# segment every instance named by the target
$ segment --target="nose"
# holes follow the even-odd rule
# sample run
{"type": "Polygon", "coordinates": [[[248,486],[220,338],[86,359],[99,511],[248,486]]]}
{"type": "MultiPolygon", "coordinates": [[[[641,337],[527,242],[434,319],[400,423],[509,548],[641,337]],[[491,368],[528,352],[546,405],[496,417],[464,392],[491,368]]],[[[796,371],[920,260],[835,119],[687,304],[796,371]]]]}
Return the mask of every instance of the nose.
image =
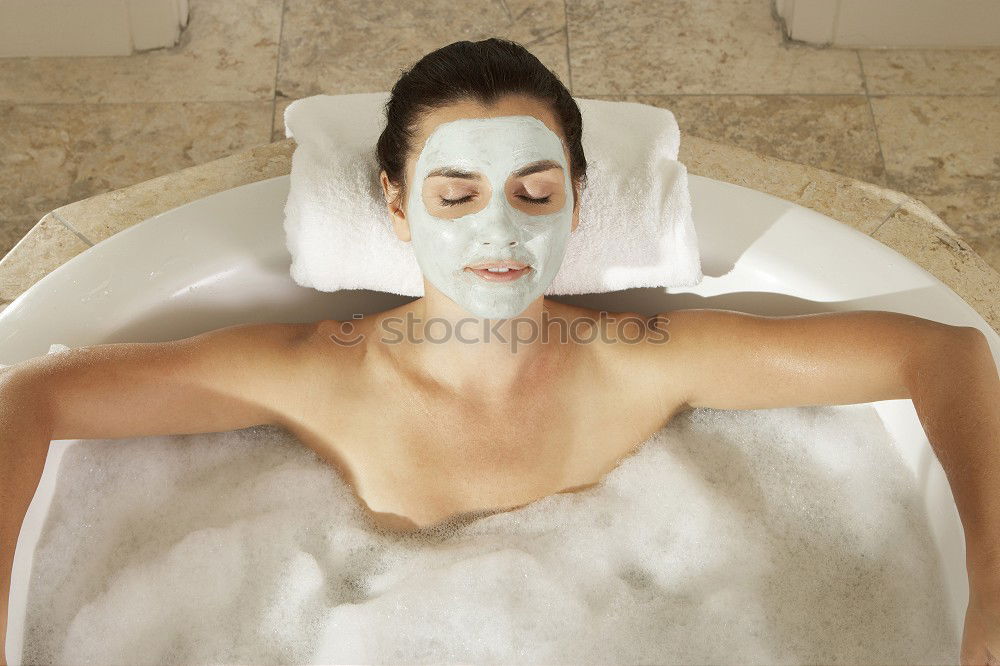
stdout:
{"type": "Polygon", "coordinates": [[[490,246],[491,248],[512,247],[519,245],[522,232],[509,207],[504,205],[502,201],[494,197],[489,206],[481,212],[477,231],[477,235],[482,245],[490,246]]]}
{"type": "Polygon", "coordinates": [[[511,247],[519,245],[518,232],[516,225],[505,219],[501,218],[491,220],[481,228],[479,236],[482,244],[494,247],[511,247]]]}

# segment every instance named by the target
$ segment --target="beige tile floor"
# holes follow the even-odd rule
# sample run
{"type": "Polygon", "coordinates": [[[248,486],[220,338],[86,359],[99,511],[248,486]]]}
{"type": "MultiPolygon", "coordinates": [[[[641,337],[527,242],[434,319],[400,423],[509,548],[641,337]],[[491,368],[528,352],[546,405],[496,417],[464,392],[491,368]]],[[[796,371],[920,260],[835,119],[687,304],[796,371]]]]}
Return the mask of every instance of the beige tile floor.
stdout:
{"type": "Polygon", "coordinates": [[[899,189],[924,201],[995,267],[1000,270],[1000,49],[910,50],[825,49],[784,41],[767,0],[451,0],[338,0],[190,0],[190,22],[177,46],[124,57],[44,58],[0,58],[0,255],[4,254],[47,212],[66,203],[125,186],[283,137],[282,112],[291,100],[310,95],[388,90],[403,69],[427,52],[455,40],[498,36],[520,41],[555,71],[577,96],[638,101],[672,109],[685,132],[899,189]]]}

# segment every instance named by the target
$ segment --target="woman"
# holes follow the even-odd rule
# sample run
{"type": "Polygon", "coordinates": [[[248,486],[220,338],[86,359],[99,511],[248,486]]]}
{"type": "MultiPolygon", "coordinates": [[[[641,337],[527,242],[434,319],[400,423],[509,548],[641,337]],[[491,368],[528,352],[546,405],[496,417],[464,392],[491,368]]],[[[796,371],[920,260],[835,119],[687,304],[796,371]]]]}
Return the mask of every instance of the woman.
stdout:
{"type": "Polygon", "coordinates": [[[729,311],[677,310],[650,317],[628,312],[612,315],[552,301],[541,295],[559,270],[568,237],[579,226],[579,197],[587,180],[580,112],[566,87],[528,51],[513,42],[490,40],[454,43],[424,57],[394,85],[377,151],[388,214],[398,237],[412,244],[424,277],[425,296],[391,310],[353,321],[231,326],[174,342],[95,345],[27,360],[1,374],[4,594],[8,589],[14,544],[52,438],[114,438],[222,431],[262,424],[282,425],[338,468],[378,524],[405,529],[423,527],[460,515],[511,509],[547,496],[593,485],[677,413],[696,407],[735,409],[858,403],[911,397],[952,483],[967,535],[971,594],[963,643],[962,663],[986,663],[987,645],[1000,654],[1000,501],[988,492],[1000,471],[1000,384],[985,338],[975,328],[955,327],[897,313],[872,311],[787,317],[760,317],[729,311]]]}

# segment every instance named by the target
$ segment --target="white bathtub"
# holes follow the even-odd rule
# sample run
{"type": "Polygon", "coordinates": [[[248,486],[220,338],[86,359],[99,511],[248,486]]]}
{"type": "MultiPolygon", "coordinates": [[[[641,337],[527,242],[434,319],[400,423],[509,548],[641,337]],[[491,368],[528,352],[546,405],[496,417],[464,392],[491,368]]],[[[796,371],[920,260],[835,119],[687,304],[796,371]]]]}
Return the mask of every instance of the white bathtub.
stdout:
{"type": "MultiPolygon", "coordinates": [[[[80,346],[107,342],[170,340],[241,322],[301,322],[376,312],[411,299],[402,296],[366,291],[320,292],[294,284],[289,275],[290,256],[285,248],[282,221],[290,177],[282,176],[221,192],[157,215],[94,246],[45,277],[0,313],[0,363],[8,364],[46,353],[52,343],[80,346]]],[[[694,289],[642,289],[556,299],[611,310],[633,310],[649,314],[671,308],[710,307],[773,315],[866,309],[904,312],[951,324],[976,326],[988,337],[996,361],[1000,362],[1000,338],[967,303],[925,270],[871,238],[820,213],[755,190],[691,174],[690,189],[706,278],[694,289]]],[[[968,597],[963,530],[947,479],[928,442],[909,399],[874,403],[925,497],[928,520],[940,557],[952,620],[960,636],[968,597]]],[[[51,445],[42,479],[21,530],[13,568],[7,650],[10,664],[20,664],[31,557],[50,503],[62,454],[75,440],[59,440],[51,445]]]]}

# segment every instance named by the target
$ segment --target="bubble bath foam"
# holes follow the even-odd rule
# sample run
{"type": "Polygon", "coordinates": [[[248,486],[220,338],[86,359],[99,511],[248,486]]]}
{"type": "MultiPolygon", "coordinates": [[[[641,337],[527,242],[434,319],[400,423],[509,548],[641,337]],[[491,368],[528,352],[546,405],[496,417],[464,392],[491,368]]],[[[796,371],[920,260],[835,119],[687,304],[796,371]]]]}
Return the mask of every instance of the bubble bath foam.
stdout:
{"type": "Polygon", "coordinates": [[[28,598],[22,662],[59,664],[492,662],[599,663],[957,663],[959,639],[948,620],[937,556],[915,481],[871,405],[731,411],[698,409],[678,415],[591,489],[550,496],[518,509],[402,535],[375,530],[339,474],[281,427],[261,426],[222,433],[79,442],[64,453],[51,506],[35,554],[28,598]]]}

